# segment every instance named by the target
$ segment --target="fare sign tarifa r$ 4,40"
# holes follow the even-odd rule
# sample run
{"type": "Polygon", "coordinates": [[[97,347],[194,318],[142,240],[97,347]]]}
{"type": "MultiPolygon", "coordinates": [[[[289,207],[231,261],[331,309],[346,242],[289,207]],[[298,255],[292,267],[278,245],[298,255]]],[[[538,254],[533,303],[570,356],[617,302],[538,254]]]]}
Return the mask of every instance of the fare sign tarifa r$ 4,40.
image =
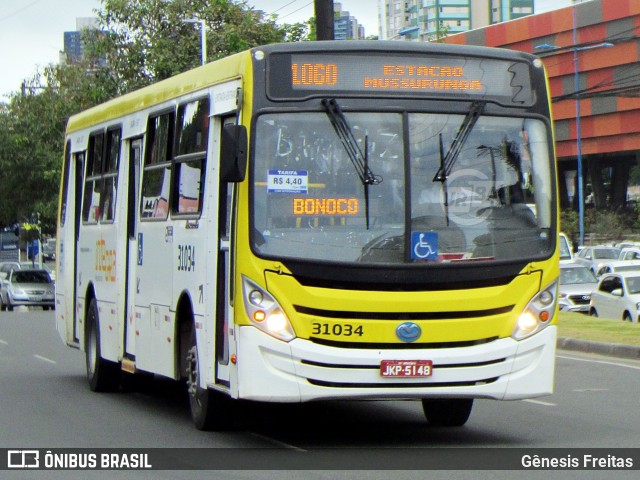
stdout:
{"type": "Polygon", "coordinates": [[[349,69],[349,78],[343,78],[340,73],[340,66],[336,63],[293,63],[291,64],[292,78],[292,87],[297,88],[322,88],[346,90],[424,90],[468,92],[484,90],[484,83],[480,80],[465,77],[465,70],[463,66],[457,65],[449,65],[379,64],[378,75],[373,74],[363,74],[359,76],[355,70],[349,69]]]}

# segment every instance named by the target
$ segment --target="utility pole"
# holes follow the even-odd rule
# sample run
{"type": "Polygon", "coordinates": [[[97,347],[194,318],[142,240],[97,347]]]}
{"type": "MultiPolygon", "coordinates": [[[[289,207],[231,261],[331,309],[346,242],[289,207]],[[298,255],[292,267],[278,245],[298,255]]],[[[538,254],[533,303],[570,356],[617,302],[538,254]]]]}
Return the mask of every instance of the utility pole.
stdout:
{"type": "Polygon", "coordinates": [[[317,37],[317,40],[334,40],[334,9],[333,0],[315,0],[316,33],[317,37]]]}

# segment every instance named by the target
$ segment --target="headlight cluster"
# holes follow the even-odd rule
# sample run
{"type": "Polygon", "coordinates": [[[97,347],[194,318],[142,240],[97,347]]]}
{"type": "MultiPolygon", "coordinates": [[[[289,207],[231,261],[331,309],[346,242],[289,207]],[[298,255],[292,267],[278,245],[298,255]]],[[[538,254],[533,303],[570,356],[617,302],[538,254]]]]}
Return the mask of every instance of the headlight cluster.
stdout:
{"type": "Polygon", "coordinates": [[[556,280],[533,297],[520,315],[511,336],[516,340],[521,340],[530,336],[542,330],[548,326],[554,315],[557,303],[558,293],[558,282],[556,280]]]}
{"type": "Polygon", "coordinates": [[[287,342],[293,340],[296,336],[291,325],[289,320],[276,300],[265,290],[247,278],[243,276],[243,291],[244,303],[246,311],[252,324],[264,332],[274,337],[287,342]]]}

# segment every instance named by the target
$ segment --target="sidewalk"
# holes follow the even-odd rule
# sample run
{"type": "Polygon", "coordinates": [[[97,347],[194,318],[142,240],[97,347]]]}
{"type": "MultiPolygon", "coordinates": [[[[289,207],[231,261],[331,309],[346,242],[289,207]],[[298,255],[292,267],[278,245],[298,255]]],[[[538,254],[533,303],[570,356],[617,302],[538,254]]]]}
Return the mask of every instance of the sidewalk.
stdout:
{"type": "Polygon", "coordinates": [[[557,345],[557,349],[585,352],[621,358],[634,359],[640,360],[640,347],[636,346],[584,340],[568,338],[558,338],[557,345]]]}

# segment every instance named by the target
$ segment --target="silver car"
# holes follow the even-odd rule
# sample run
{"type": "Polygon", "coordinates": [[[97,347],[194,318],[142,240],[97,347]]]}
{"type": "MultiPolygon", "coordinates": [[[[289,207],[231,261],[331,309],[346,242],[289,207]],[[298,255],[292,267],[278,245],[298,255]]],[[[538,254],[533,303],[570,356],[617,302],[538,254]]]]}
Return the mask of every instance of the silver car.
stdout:
{"type": "Polygon", "coordinates": [[[55,294],[55,289],[54,284],[49,274],[46,270],[31,269],[31,270],[17,270],[10,271],[9,275],[3,274],[2,283],[0,289],[0,309],[12,311],[17,306],[39,306],[46,310],[54,308],[55,294]]]}
{"type": "Polygon", "coordinates": [[[618,260],[620,253],[620,249],[614,247],[602,246],[596,246],[592,247],[584,247],[578,254],[574,256],[574,261],[577,263],[587,267],[595,274],[599,270],[603,263],[614,260],[618,260]]]}
{"type": "Polygon", "coordinates": [[[597,280],[592,271],[588,268],[579,264],[571,262],[563,263],[560,266],[559,297],[559,307],[561,311],[567,311],[588,313],[591,297],[591,292],[597,288],[597,280]]]}

